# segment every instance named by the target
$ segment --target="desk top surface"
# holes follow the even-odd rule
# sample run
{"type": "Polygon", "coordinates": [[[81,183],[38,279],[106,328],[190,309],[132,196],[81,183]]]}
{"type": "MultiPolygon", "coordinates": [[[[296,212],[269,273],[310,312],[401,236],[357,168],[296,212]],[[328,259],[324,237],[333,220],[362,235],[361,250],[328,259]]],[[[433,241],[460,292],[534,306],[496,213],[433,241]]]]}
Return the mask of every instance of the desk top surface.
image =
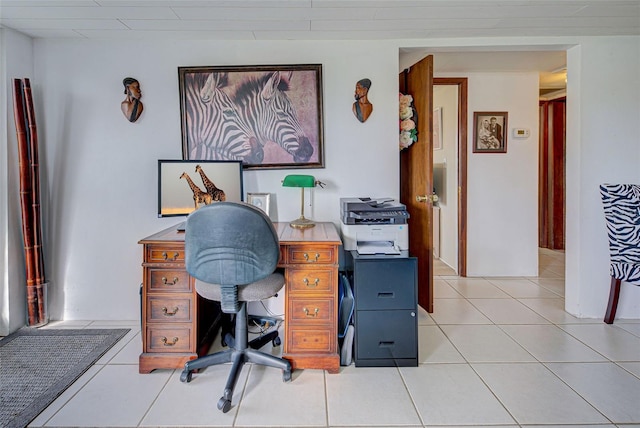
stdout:
{"type": "MultiPolygon", "coordinates": [[[[335,225],[330,222],[318,222],[315,227],[304,229],[296,229],[291,227],[288,222],[274,222],[280,244],[290,244],[310,242],[334,244],[341,245],[341,240],[339,234],[335,225]]],[[[178,224],[172,226],[147,237],[137,242],[140,244],[147,244],[157,242],[175,242],[180,243],[184,242],[185,232],[178,232],[178,224]]]]}

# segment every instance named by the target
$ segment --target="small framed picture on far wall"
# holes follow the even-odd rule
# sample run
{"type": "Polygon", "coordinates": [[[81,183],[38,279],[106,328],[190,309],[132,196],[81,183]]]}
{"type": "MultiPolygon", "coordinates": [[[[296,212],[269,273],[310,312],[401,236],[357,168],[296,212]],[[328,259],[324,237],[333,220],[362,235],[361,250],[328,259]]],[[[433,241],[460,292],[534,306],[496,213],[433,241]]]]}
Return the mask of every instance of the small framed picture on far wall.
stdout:
{"type": "Polygon", "coordinates": [[[248,203],[264,211],[269,216],[270,202],[270,193],[247,193],[247,203],[248,203]]]}
{"type": "Polygon", "coordinates": [[[508,112],[474,112],[474,130],[473,153],[507,153],[508,116],[508,112]]]}

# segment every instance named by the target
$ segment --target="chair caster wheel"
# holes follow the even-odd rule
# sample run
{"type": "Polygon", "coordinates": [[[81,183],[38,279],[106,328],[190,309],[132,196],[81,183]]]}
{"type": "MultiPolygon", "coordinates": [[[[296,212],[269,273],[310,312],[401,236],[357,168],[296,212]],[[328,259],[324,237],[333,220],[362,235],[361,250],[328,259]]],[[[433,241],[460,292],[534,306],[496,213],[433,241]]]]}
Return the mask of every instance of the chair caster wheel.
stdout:
{"type": "Polygon", "coordinates": [[[191,371],[184,369],[180,376],[180,381],[184,383],[184,382],[189,383],[192,379],[192,371],[191,371]]]}
{"type": "Polygon", "coordinates": [[[291,382],[292,378],[292,374],[291,370],[283,370],[283,382],[291,382]]]}
{"type": "Polygon", "coordinates": [[[218,402],[216,407],[224,413],[227,413],[231,408],[231,400],[226,399],[223,397],[221,397],[218,402]]]}
{"type": "Polygon", "coordinates": [[[273,346],[280,346],[281,344],[281,340],[279,336],[275,338],[274,338],[272,342],[273,346]]]}

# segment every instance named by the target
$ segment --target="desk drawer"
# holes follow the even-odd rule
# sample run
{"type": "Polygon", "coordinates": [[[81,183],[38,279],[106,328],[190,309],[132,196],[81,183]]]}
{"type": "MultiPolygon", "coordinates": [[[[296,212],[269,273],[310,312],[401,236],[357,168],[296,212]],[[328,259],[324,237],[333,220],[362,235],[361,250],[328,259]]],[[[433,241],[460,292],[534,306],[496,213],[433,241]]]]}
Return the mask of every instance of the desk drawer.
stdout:
{"type": "Polygon", "coordinates": [[[191,292],[191,286],[188,273],[184,270],[174,269],[153,269],[153,268],[148,271],[150,276],[149,285],[149,292],[191,292]]]}
{"type": "Polygon", "coordinates": [[[184,247],[155,247],[151,246],[153,247],[148,248],[148,253],[146,259],[147,262],[169,263],[173,262],[180,263],[184,263],[185,258],[184,253],[184,247]]]}
{"type": "Polygon", "coordinates": [[[193,310],[192,307],[193,299],[191,296],[183,297],[177,297],[150,295],[147,299],[147,322],[191,322],[193,310]]]}
{"type": "Polygon", "coordinates": [[[307,325],[314,323],[328,324],[330,321],[335,319],[334,309],[334,300],[329,298],[290,298],[288,301],[287,316],[291,323],[303,322],[307,325]]]}
{"type": "Polygon", "coordinates": [[[146,333],[146,344],[147,348],[144,352],[161,352],[165,353],[178,352],[194,352],[195,348],[192,336],[192,324],[177,324],[175,325],[159,325],[147,326],[146,333]]]}
{"type": "Polygon", "coordinates": [[[291,246],[288,250],[288,263],[297,264],[328,264],[337,262],[337,255],[333,247],[321,248],[314,248],[306,246],[291,246]]]}
{"type": "Polygon", "coordinates": [[[287,328],[286,332],[285,353],[319,353],[336,352],[337,346],[337,338],[335,329],[318,327],[316,328],[287,328]]]}
{"type": "Polygon", "coordinates": [[[291,269],[287,271],[287,291],[291,293],[305,292],[322,293],[328,293],[332,292],[336,275],[335,269],[317,270],[319,269],[291,269]]]}

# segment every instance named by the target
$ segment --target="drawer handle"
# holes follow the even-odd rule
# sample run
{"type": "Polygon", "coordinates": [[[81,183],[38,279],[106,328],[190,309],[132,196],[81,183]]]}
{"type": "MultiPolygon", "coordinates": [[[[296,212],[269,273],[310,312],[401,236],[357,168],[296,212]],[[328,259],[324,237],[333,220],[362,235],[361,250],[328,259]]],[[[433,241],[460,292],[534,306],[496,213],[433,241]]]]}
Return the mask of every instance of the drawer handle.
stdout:
{"type": "Polygon", "coordinates": [[[311,283],[310,285],[309,279],[305,277],[303,280],[303,281],[307,287],[313,288],[317,287],[319,282],[319,278],[315,278],[315,280],[312,285],[311,283]]]}
{"type": "Polygon", "coordinates": [[[394,293],[392,292],[379,292],[378,294],[378,298],[394,298],[394,293]]]}
{"type": "Polygon", "coordinates": [[[175,261],[179,257],[179,253],[177,252],[175,252],[172,258],[169,258],[167,252],[163,252],[162,255],[163,259],[166,260],[175,261]]]}
{"type": "Polygon", "coordinates": [[[171,343],[169,343],[167,338],[163,336],[162,338],[162,342],[164,346],[174,346],[178,341],[179,340],[178,337],[173,337],[173,339],[171,343]]]}
{"type": "Polygon", "coordinates": [[[168,286],[175,285],[176,285],[178,281],[178,278],[176,277],[174,277],[172,282],[169,282],[167,278],[166,277],[162,277],[162,281],[164,285],[170,285],[168,286]]]}
{"type": "Polygon", "coordinates": [[[165,316],[175,316],[179,309],[176,305],[176,307],[174,307],[172,312],[168,312],[168,308],[166,307],[162,307],[162,311],[165,316]]]}
{"type": "Polygon", "coordinates": [[[383,341],[379,342],[379,347],[382,348],[390,348],[394,347],[395,343],[394,341],[383,341]]]}
{"type": "Polygon", "coordinates": [[[312,314],[310,314],[308,309],[305,307],[303,310],[306,316],[309,317],[316,317],[318,316],[319,308],[315,308],[314,313],[312,314]]]}
{"type": "Polygon", "coordinates": [[[310,262],[317,262],[320,256],[319,253],[315,253],[315,257],[312,261],[310,258],[308,254],[309,253],[304,253],[304,257],[305,261],[310,262]]]}

